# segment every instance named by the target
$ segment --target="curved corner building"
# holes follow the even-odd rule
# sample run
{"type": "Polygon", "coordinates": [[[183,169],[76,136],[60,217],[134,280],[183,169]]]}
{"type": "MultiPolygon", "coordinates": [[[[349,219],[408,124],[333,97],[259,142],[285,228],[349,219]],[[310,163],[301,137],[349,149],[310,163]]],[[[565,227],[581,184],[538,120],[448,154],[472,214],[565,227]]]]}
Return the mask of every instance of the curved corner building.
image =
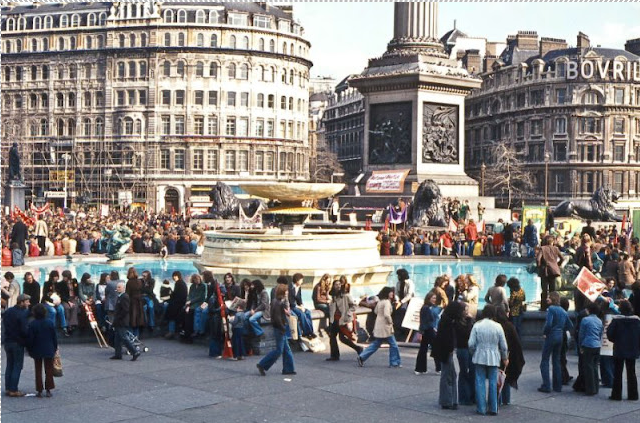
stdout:
{"type": "Polygon", "coordinates": [[[304,37],[304,29],[294,20],[292,6],[273,6],[266,3],[170,2],[138,3],[111,2],[9,4],[2,7],[2,140],[3,158],[13,141],[19,142],[22,170],[27,186],[27,200],[62,204],[66,195],[68,203],[146,205],[150,210],[182,212],[186,206],[207,200],[209,188],[219,180],[232,185],[248,181],[308,181],[308,121],[309,43],[304,37]]]}

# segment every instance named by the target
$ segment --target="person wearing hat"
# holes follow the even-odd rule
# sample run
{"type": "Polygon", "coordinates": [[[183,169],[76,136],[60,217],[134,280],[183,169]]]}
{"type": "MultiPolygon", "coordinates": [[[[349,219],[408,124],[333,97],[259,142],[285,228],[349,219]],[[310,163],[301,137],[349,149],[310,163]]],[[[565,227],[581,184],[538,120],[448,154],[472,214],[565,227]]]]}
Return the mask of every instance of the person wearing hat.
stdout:
{"type": "Polygon", "coordinates": [[[1,341],[6,353],[5,382],[5,394],[10,397],[21,397],[26,394],[18,390],[18,386],[24,360],[24,349],[27,339],[27,320],[29,312],[30,296],[22,294],[17,297],[17,304],[7,309],[3,316],[1,341]]]}

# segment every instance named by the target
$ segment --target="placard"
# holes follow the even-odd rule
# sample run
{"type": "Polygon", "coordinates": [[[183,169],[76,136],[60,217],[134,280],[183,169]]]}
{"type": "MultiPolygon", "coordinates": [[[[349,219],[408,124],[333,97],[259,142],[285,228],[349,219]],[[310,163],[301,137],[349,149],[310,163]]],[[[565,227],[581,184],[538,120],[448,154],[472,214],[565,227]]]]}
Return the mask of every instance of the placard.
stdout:
{"type": "Polygon", "coordinates": [[[415,331],[419,331],[420,325],[420,311],[424,302],[421,298],[413,297],[409,302],[407,308],[406,313],[402,322],[402,327],[415,331]]]}
{"type": "Polygon", "coordinates": [[[404,181],[410,171],[409,169],[405,170],[381,171],[374,171],[371,176],[367,181],[366,186],[366,193],[402,193],[404,190],[404,181]]]}
{"type": "Polygon", "coordinates": [[[595,302],[600,294],[606,289],[606,285],[597,277],[590,271],[585,267],[583,267],[576,278],[573,283],[576,288],[582,292],[591,302],[595,302]]]}

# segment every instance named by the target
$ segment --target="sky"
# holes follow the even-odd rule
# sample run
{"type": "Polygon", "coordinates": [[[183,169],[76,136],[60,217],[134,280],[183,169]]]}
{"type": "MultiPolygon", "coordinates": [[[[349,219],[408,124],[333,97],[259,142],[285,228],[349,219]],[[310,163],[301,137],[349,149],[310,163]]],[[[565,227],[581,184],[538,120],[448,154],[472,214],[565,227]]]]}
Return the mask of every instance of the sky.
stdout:
{"type": "MultiPolygon", "coordinates": [[[[456,19],[458,28],[469,36],[486,38],[490,41],[505,41],[507,36],[521,30],[536,30],[539,36],[566,39],[569,45],[575,45],[577,33],[581,31],[589,36],[592,45],[623,49],[627,39],[640,38],[640,3],[584,2],[555,3],[551,2],[441,2],[439,9],[439,36],[451,29],[456,19]]],[[[312,76],[331,76],[339,80],[352,73],[359,73],[366,67],[368,59],[381,56],[393,34],[393,3],[381,1],[369,2],[300,2],[289,3],[294,5],[294,18],[298,19],[305,29],[305,36],[311,43],[312,76]]]]}

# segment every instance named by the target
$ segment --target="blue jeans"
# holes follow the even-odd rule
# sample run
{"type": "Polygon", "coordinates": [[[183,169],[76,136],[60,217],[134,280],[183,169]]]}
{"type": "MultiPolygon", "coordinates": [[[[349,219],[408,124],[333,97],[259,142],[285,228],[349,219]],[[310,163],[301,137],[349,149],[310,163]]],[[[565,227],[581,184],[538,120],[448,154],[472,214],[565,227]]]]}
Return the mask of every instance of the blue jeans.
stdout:
{"type": "Polygon", "coordinates": [[[59,316],[60,320],[60,327],[63,329],[67,327],[67,324],[65,316],[64,309],[62,305],[52,306],[49,304],[44,304],[48,311],[48,317],[54,325],[55,328],[56,324],[56,316],[59,316]]]}
{"type": "Polygon", "coordinates": [[[553,390],[560,393],[562,389],[562,381],[561,360],[560,360],[562,344],[562,333],[552,333],[545,338],[540,366],[540,368],[542,379],[542,389],[547,390],[551,390],[551,384],[549,372],[549,360],[552,356],[553,376],[553,390]]]}
{"type": "Polygon", "coordinates": [[[153,299],[146,295],[142,297],[144,303],[144,307],[143,307],[145,314],[147,317],[148,326],[152,328],[155,326],[155,322],[154,303],[153,299]]]}
{"type": "Polygon", "coordinates": [[[393,367],[401,365],[401,359],[398,346],[395,338],[392,334],[389,338],[375,338],[373,342],[360,354],[360,358],[361,358],[363,362],[365,361],[379,349],[383,342],[387,342],[390,346],[389,351],[389,365],[393,367]]]}
{"type": "Polygon", "coordinates": [[[298,333],[304,336],[308,336],[314,333],[310,310],[306,309],[304,312],[296,307],[292,307],[291,311],[295,314],[298,319],[298,333]]]}
{"type": "Polygon", "coordinates": [[[517,316],[511,316],[510,319],[513,324],[515,327],[519,338],[523,337],[522,336],[521,329],[522,331],[522,327],[523,315],[521,310],[521,314],[517,316]]]}
{"type": "Polygon", "coordinates": [[[18,391],[18,386],[24,360],[24,347],[20,346],[17,342],[5,342],[3,346],[5,350],[6,356],[5,379],[5,391],[12,391],[10,392],[18,391]]]}
{"type": "Polygon", "coordinates": [[[260,321],[261,317],[263,316],[263,312],[261,311],[256,312],[252,316],[250,311],[249,311],[245,313],[246,318],[248,321],[255,335],[259,337],[263,335],[265,331],[261,328],[260,321]]]}
{"type": "Polygon", "coordinates": [[[176,331],[176,321],[174,320],[170,320],[168,323],[168,332],[173,333],[177,332],[176,331]]]}
{"type": "Polygon", "coordinates": [[[613,356],[600,356],[600,375],[603,386],[609,388],[613,387],[614,372],[615,362],[613,356]]]}
{"type": "Polygon", "coordinates": [[[106,314],[104,310],[104,305],[101,303],[96,303],[96,314],[98,325],[101,327],[105,326],[105,318],[106,314]]]}
{"type": "Polygon", "coordinates": [[[196,307],[194,313],[194,332],[200,334],[205,334],[205,329],[206,321],[208,317],[208,305],[204,309],[200,306],[196,307]]]}
{"type": "Polygon", "coordinates": [[[465,405],[469,405],[473,403],[475,394],[475,367],[472,361],[472,356],[467,348],[457,348],[456,353],[459,365],[458,388],[458,399],[460,404],[465,405]]]}
{"type": "Polygon", "coordinates": [[[222,355],[223,349],[223,342],[225,341],[218,339],[211,339],[209,345],[209,356],[214,357],[218,357],[222,355]]]}
{"type": "Polygon", "coordinates": [[[231,340],[234,357],[242,357],[246,355],[245,347],[243,340],[244,332],[244,328],[241,327],[233,329],[232,338],[231,340]]]}
{"type": "Polygon", "coordinates": [[[502,389],[499,400],[500,405],[509,405],[511,402],[510,386],[509,385],[505,383],[502,389]]]}
{"type": "Polygon", "coordinates": [[[497,382],[498,366],[488,366],[479,364],[475,364],[475,382],[476,398],[477,412],[484,415],[488,412],[497,413],[498,409],[497,386],[497,382]],[[488,402],[487,399],[486,380],[489,379],[488,402]]]}
{"type": "Polygon", "coordinates": [[[287,373],[295,371],[294,366],[293,355],[284,333],[278,329],[274,328],[274,335],[276,342],[276,347],[260,360],[259,364],[264,370],[269,370],[281,355],[283,359],[283,373],[287,373]]]}

